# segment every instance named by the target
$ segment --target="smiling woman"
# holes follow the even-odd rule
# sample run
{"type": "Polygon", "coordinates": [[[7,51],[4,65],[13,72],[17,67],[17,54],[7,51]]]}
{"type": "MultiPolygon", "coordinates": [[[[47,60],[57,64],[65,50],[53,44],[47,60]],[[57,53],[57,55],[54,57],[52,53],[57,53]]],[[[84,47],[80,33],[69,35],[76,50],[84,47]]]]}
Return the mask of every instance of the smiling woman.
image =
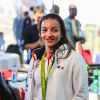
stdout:
{"type": "Polygon", "coordinates": [[[73,48],[68,40],[67,36],[65,35],[66,33],[64,23],[60,16],[56,14],[51,13],[46,15],[41,19],[39,26],[39,28],[40,36],[44,44],[44,47],[41,48],[33,51],[33,56],[30,63],[30,68],[28,73],[27,86],[27,90],[25,94],[25,100],[77,100],[75,99],[82,100],[88,100],[88,83],[87,76],[86,65],[84,60],[83,57],[74,51],[73,48]],[[34,52],[38,51],[37,52],[37,53],[34,52]]]}

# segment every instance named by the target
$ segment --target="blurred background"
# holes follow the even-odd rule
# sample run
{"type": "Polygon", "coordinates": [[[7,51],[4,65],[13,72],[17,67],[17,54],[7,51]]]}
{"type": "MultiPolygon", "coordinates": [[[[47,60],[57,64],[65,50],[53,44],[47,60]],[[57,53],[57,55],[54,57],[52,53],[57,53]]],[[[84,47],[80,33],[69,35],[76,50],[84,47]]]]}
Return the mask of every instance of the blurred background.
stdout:
{"type": "Polygon", "coordinates": [[[53,4],[55,4],[59,5],[60,9],[60,15],[63,19],[68,16],[68,7],[70,4],[74,4],[76,5],[78,10],[77,19],[81,22],[83,31],[84,31],[86,37],[86,41],[84,45],[82,46],[86,49],[90,49],[92,53],[95,53],[100,52],[100,37],[98,37],[98,30],[100,26],[100,16],[99,12],[100,6],[99,7],[100,1],[98,0],[80,0],[63,0],[63,3],[62,0],[0,0],[0,32],[3,32],[3,38],[5,41],[4,49],[6,49],[8,45],[12,43],[16,43],[16,42],[13,31],[13,21],[17,14],[17,13],[21,13],[25,11],[29,11],[29,8],[33,6],[33,7],[37,5],[43,5],[45,9],[45,12],[48,13],[52,7],[53,4]]]}

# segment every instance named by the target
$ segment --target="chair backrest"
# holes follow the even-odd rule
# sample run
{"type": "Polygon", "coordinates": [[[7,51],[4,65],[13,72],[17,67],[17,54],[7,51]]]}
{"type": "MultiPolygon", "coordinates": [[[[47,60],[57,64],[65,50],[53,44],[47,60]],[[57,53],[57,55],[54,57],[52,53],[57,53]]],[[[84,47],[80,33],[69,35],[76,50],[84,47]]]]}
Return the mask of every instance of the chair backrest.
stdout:
{"type": "Polygon", "coordinates": [[[82,50],[82,56],[83,56],[85,61],[86,61],[87,64],[93,64],[92,59],[92,55],[90,51],[91,50],[82,50]]]}
{"type": "Polygon", "coordinates": [[[92,55],[89,49],[85,50],[83,50],[82,43],[81,42],[77,42],[76,45],[76,51],[83,56],[84,59],[87,64],[93,64],[92,59],[92,55]]]}
{"type": "Polygon", "coordinates": [[[11,53],[16,53],[20,55],[19,46],[17,45],[12,44],[8,46],[6,52],[11,53]]]}

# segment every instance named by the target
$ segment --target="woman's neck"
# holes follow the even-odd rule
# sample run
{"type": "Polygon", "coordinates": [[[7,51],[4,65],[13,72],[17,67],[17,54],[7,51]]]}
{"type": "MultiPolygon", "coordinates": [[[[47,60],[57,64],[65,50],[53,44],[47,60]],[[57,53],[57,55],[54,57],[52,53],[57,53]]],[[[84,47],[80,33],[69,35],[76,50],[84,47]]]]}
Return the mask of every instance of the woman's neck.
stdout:
{"type": "Polygon", "coordinates": [[[48,58],[49,54],[54,50],[52,48],[46,47],[46,52],[48,58]]]}
{"type": "Polygon", "coordinates": [[[44,47],[47,49],[45,49],[48,57],[49,53],[50,55],[50,52],[56,53],[55,52],[60,46],[64,44],[64,42],[63,41],[59,41],[57,44],[51,47],[44,47]]]}

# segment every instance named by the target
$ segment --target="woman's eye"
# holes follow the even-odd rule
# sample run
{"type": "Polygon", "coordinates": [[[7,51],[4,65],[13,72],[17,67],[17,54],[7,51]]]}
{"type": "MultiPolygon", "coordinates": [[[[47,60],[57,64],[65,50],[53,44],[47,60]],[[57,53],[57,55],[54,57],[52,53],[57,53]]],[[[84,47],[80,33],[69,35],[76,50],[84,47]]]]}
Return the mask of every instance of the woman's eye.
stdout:
{"type": "Polygon", "coordinates": [[[41,29],[41,32],[46,32],[46,29],[41,29]]]}
{"type": "Polygon", "coordinates": [[[55,32],[58,32],[58,29],[54,29],[51,31],[55,32]]]}

